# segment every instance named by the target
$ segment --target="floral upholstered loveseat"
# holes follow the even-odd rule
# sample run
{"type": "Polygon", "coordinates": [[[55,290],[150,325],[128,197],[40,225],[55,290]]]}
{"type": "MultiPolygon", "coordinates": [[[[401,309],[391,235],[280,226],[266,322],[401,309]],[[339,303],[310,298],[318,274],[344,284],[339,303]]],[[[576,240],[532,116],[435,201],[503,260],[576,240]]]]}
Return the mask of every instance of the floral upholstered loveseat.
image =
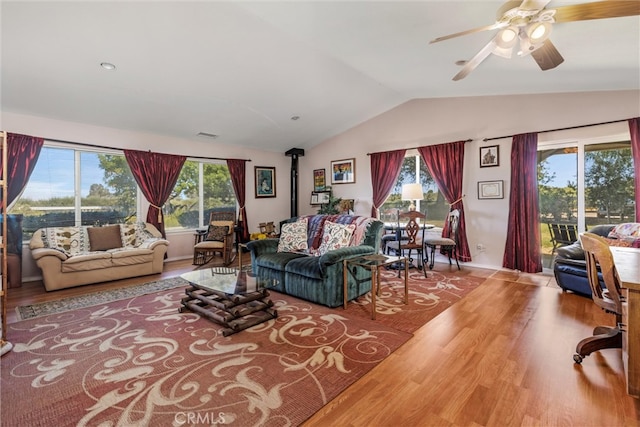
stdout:
{"type": "MultiPolygon", "coordinates": [[[[332,307],[343,305],[343,259],[378,253],[384,224],[380,221],[368,217],[348,215],[308,215],[289,219],[281,225],[280,239],[271,238],[251,241],[246,244],[250,252],[253,271],[260,278],[276,282],[275,290],[310,301],[332,307]]],[[[370,282],[363,280],[369,277],[369,273],[357,268],[355,277],[348,275],[348,300],[353,299],[368,292],[371,286],[370,282]],[[358,285],[355,278],[363,282],[358,285]]]]}
{"type": "Polygon", "coordinates": [[[131,224],[119,224],[100,227],[81,226],[75,227],[54,227],[38,229],[33,235],[30,242],[31,253],[38,266],[42,271],[43,281],[47,291],[62,289],[82,285],[158,273],[162,272],[164,258],[169,243],[152,224],[139,222],[131,224]]]}

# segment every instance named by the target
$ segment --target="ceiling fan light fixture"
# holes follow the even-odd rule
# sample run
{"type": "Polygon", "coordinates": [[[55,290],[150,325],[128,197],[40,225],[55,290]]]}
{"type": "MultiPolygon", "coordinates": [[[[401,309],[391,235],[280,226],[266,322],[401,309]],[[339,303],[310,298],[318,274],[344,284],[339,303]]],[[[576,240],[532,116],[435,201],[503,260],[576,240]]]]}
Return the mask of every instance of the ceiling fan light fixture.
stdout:
{"type": "Polygon", "coordinates": [[[549,22],[536,22],[528,25],[526,29],[526,32],[532,44],[536,45],[545,41],[550,35],[552,27],[549,22]]]}
{"type": "Polygon", "coordinates": [[[514,46],[517,41],[517,37],[519,32],[517,28],[510,26],[500,31],[497,38],[497,43],[499,47],[504,48],[510,48],[514,46]]]}

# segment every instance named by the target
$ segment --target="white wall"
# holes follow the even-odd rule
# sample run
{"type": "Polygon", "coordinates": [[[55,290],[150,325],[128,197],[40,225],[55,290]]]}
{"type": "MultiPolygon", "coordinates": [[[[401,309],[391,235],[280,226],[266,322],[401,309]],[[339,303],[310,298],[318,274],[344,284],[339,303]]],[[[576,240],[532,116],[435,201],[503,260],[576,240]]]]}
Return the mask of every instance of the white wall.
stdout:
{"type": "MultiPolygon", "coordinates": [[[[562,128],[631,118],[640,116],[640,91],[601,92],[412,100],[369,120],[306,151],[299,159],[299,214],[314,214],[318,209],[308,203],[313,189],[313,169],[327,169],[327,184],[330,184],[330,161],[351,158],[356,158],[356,183],[333,186],[336,197],[356,199],[355,213],[370,216],[372,201],[372,191],[368,153],[472,139],[465,147],[464,180],[465,208],[469,243],[474,264],[497,268],[501,267],[506,235],[509,193],[511,137],[483,143],[482,139],[514,134],[562,128]],[[477,200],[477,181],[505,180],[505,198],[500,200],[477,200]],[[489,168],[479,168],[479,146],[500,145],[500,166],[489,168]],[[475,248],[479,242],[488,248],[480,254],[475,248]]],[[[189,156],[206,156],[226,158],[247,158],[253,160],[247,164],[247,206],[250,232],[258,231],[258,223],[270,221],[278,222],[290,215],[290,175],[291,159],[283,154],[234,147],[196,138],[182,139],[4,112],[0,126],[3,130],[55,139],[189,156]],[[277,198],[254,199],[254,179],[253,166],[276,166],[277,198]]],[[[580,138],[628,136],[628,126],[625,122],[610,125],[540,134],[539,141],[564,140],[580,138]]],[[[169,260],[192,256],[193,237],[191,233],[170,234],[169,260]]],[[[25,278],[33,275],[34,271],[24,271],[25,278]]],[[[27,259],[25,265],[32,265],[27,259]]]]}
{"type": "MultiPolygon", "coordinates": [[[[340,184],[333,187],[335,197],[356,199],[355,210],[358,214],[369,215],[371,211],[372,189],[370,178],[370,161],[368,153],[472,139],[465,146],[464,181],[465,211],[469,244],[474,264],[499,268],[502,264],[508,217],[511,141],[511,137],[487,142],[482,139],[514,134],[562,128],[631,118],[640,116],[640,91],[603,92],[436,99],[423,99],[410,101],[326,141],[306,153],[301,173],[300,194],[310,194],[313,184],[312,169],[325,168],[329,174],[330,161],[356,157],[356,182],[352,184],[340,184]],[[477,181],[505,180],[505,198],[498,200],[477,200],[477,181]],[[499,167],[479,168],[479,146],[500,145],[499,167]],[[482,254],[475,248],[480,243],[487,247],[482,254]]],[[[540,134],[538,142],[609,136],[629,138],[628,123],[623,122],[615,124],[540,134]]],[[[300,213],[311,213],[316,210],[308,204],[300,213]]]]}

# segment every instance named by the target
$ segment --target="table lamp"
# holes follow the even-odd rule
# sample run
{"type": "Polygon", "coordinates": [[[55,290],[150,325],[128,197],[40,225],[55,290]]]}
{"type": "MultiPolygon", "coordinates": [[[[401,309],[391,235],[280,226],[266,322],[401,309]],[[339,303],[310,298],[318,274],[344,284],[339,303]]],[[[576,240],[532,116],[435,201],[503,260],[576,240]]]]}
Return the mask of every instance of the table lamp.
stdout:
{"type": "Polygon", "coordinates": [[[415,211],[416,207],[414,203],[415,200],[422,200],[423,196],[422,185],[418,183],[414,183],[410,184],[403,184],[402,188],[402,192],[401,199],[403,200],[407,200],[411,201],[409,208],[410,211],[415,211]]]}

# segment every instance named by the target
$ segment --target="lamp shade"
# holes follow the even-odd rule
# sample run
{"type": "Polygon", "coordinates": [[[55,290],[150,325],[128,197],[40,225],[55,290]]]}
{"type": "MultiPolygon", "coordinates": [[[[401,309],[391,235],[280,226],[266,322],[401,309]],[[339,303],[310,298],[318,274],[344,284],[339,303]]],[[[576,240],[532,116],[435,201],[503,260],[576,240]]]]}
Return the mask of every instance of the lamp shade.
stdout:
{"type": "Polygon", "coordinates": [[[409,200],[413,201],[418,200],[423,200],[423,194],[422,185],[418,183],[414,183],[410,184],[404,184],[402,187],[402,191],[401,200],[409,200]]]}

